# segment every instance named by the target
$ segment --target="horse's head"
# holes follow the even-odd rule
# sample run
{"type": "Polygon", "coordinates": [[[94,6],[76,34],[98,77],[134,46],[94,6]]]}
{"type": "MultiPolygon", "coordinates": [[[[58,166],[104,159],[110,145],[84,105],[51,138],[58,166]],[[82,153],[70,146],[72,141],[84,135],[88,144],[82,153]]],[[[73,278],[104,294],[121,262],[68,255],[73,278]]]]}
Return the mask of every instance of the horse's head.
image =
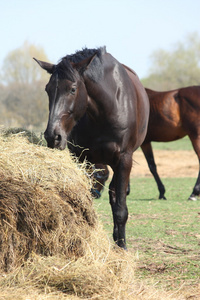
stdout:
{"type": "Polygon", "coordinates": [[[91,57],[79,63],[73,63],[68,60],[64,58],[56,65],[45,62],[40,61],[35,59],[39,65],[49,73],[51,74],[50,80],[46,86],[46,91],[48,95],[49,99],[49,115],[48,124],[44,136],[47,141],[48,147],[54,148],[58,148],[62,150],[66,147],[67,137],[70,132],[75,125],[78,120],[84,115],[87,108],[87,101],[88,97],[82,74],[83,73],[83,69],[87,67],[90,62],[92,58],[91,57]]]}

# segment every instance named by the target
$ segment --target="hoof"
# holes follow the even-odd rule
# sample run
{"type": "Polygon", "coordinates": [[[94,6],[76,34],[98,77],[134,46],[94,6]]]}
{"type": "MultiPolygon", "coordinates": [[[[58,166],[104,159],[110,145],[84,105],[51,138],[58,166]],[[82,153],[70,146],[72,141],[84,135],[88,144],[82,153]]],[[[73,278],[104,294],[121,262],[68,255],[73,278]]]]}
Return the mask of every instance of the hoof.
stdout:
{"type": "Polygon", "coordinates": [[[167,198],[163,195],[164,196],[159,196],[159,199],[162,200],[167,200],[167,198]]]}
{"type": "Polygon", "coordinates": [[[188,199],[188,201],[197,201],[197,198],[194,196],[190,196],[188,199]]]}
{"type": "Polygon", "coordinates": [[[117,243],[116,244],[119,248],[127,251],[127,248],[125,243],[120,240],[115,242],[117,243]]]}
{"type": "Polygon", "coordinates": [[[127,245],[125,245],[120,248],[126,251],[128,251],[127,247],[126,246],[127,245]]]}
{"type": "Polygon", "coordinates": [[[92,195],[95,199],[99,199],[101,197],[101,193],[96,189],[91,189],[91,193],[92,195]]]}
{"type": "Polygon", "coordinates": [[[125,251],[128,251],[127,247],[125,246],[127,245],[120,246],[116,244],[119,250],[120,249],[121,249],[125,251]]]}

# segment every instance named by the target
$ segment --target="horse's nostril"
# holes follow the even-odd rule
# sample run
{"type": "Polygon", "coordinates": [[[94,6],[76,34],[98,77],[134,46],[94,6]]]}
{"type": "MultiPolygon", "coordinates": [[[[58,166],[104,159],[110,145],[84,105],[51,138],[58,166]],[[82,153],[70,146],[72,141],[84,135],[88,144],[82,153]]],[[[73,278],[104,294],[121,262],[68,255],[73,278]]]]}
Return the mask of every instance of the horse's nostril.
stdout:
{"type": "Polygon", "coordinates": [[[61,142],[61,134],[60,136],[59,134],[55,136],[55,140],[59,142],[60,140],[61,142]]]}

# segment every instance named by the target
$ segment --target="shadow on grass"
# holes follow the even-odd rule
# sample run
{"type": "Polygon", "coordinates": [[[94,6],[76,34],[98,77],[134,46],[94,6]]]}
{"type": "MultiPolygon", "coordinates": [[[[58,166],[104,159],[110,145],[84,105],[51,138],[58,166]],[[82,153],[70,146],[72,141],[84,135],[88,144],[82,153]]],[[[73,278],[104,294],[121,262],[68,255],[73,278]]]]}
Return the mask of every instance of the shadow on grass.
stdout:
{"type": "MultiPolygon", "coordinates": [[[[148,198],[150,199],[145,198],[141,199],[142,198],[137,199],[139,198],[132,200],[133,201],[167,201],[165,200],[154,198],[148,198]]],[[[127,200],[129,201],[128,197],[127,200]]]]}

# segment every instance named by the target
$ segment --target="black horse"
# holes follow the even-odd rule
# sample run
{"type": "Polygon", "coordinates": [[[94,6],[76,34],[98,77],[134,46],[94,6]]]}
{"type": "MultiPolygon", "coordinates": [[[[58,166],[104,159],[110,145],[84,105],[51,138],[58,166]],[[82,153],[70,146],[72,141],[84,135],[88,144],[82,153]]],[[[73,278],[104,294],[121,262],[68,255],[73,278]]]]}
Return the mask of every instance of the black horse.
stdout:
{"type": "Polygon", "coordinates": [[[110,202],[112,209],[114,224],[113,238],[119,247],[126,248],[125,235],[125,227],[128,216],[128,211],[126,203],[126,194],[132,163],[132,154],[142,143],[146,134],[149,115],[149,101],[146,92],[134,71],[118,62],[111,54],[107,53],[105,48],[91,49],[87,48],[72,55],[67,55],[56,65],[36,60],[41,67],[51,74],[52,74],[46,88],[49,98],[49,118],[47,128],[45,132],[45,138],[49,147],[63,150],[68,143],[68,147],[81,161],[86,158],[92,163],[101,163],[112,166],[113,172],[113,177],[109,189],[110,202]]]}

